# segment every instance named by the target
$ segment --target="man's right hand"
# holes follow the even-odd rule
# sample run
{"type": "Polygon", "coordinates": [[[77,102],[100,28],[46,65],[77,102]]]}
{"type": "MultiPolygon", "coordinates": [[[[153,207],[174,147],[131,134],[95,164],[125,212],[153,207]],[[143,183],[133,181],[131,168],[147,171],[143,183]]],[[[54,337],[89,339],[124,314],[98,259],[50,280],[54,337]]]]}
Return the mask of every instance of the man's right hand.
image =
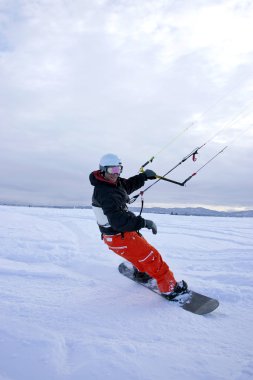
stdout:
{"type": "Polygon", "coordinates": [[[150,229],[151,229],[153,234],[157,234],[157,227],[155,223],[153,221],[149,220],[145,220],[145,228],[150,229]]]}

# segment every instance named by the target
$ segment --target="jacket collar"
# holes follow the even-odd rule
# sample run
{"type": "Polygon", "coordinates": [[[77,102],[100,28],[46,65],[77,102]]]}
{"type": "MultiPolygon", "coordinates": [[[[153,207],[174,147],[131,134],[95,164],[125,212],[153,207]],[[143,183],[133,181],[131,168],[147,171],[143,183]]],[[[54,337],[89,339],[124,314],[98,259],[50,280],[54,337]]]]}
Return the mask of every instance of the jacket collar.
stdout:
{"type": "Polygon", "coordinates": [[[109,181],[105,179],[100,170],[96,170],[98,171],[94,171],[93,174],[94,176],[98,181],[107,183],[113,186],[117,186],[118,182],[118,180],[114,183],[109,181]]]}

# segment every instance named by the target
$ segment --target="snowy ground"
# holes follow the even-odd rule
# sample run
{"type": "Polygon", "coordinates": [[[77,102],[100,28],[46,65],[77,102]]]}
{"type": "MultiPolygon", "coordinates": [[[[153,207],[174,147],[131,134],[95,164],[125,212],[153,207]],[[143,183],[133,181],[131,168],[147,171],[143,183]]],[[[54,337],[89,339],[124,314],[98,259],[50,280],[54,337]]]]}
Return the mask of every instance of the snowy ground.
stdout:
{"type": "Polygon", "coordinates": [[[172,268],[177,279],[185,279],[193,289],[219,299],[221,307],[208,316],[194,315],[181,309],[119,274],[116,268],[122,259],[110,252],[102,242],[91,210],[70,210],[11,207],[1,206],[0,214],[0,380],[169,380],[220,380],[245,380],[253,378],[253,218],[190,217],[148,214],[148,218],[157,222],[159,232],[156,236],[143,229],[144,236],[158,248],[172,268]]]}

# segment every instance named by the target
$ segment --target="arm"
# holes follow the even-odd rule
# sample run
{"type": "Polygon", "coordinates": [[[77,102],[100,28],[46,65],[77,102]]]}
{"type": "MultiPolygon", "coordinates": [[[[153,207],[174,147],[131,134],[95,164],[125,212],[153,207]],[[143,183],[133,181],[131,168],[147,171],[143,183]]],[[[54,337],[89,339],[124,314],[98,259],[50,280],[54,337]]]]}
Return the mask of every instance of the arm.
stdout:
{"type": "Polygon", "coordinates": [[[140,173],[140,174],[133,176],[127,179],[123,178],[120,178],[121,183],[124,187],[128,195],[135,191],[142,187],[147,179],[145,174],[144,173],[140,173]]]}
{"type": "Polygon", "coordinates": [[[157,177],[156,173],[152,170],[148,169],[147,168],[144,172],[137,175],[129,178],[130,179],[121,179],[121,182],[122,184],[125,188],[127,192],[127,194],[131,194],[134,191],[138,189],[143,186],[145,181],[151,179],[156,179],[157,177]]]}
{"type": "Polygon", "coordinates": [[[113,191],[110,193],[99,192],[99,203],[102,208],[105,215],[106,215],[111,226],[114,230],[119,232],[136,231],[144,227],[145,223],[144,219],[127,210],[126,205],[125,207],[125,202],[122,202],[122,193],[116,193],[113,191]]]}

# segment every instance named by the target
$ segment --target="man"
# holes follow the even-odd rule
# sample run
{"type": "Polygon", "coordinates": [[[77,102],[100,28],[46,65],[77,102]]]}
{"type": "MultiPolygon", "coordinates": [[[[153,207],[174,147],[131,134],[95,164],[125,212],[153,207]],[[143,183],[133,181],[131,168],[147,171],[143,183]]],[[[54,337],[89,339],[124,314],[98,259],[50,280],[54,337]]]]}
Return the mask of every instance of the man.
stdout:
{"type": "Polygon", "coordinates": [[[163,260],[159,252],[145,240],[139,231],[143,228],[151,229],[154,235],[157,233],[157,228],[154,222],[136,215],[128,210],[127,205],[129,201],[129,195],[143,186],[146,180],[155,179],[157,175],[152,170],[148,169],[141,173],[127,179],[120,177],[123,167],[120,158],[114,154],[110,153],[103,156],[100,161],[99,170],[93,171],[90,175],[90,181],[94,189],[92,200],[92,205],[103,240],[110,250],[121,256],[133,264],[136,269],[135,273],[137,280],[146,282],[151,277],[156,279],[160,292],[168,295],[174,297],[187,289],[187,285],[183,280],[178,284],[168,266],[163,260]]]}

